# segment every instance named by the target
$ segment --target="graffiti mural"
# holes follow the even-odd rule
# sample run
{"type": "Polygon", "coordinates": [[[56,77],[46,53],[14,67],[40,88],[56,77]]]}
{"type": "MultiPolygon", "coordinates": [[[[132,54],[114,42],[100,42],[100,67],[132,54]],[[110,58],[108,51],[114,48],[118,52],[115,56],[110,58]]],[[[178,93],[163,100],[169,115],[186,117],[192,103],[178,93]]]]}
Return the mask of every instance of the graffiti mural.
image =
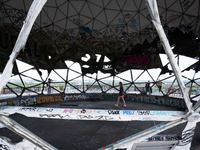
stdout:
{"type": "Polygon", "coordinates": [[[11,106],[27,106],[39,104],[46,103],[58,102],[62,102],[63,101],[63,97],[60,95],[57,95],[53,96],[40,96],[26,97],[28,98],[24,97],[20,98],[12,99],[7,100],[7,104],[11,106]]]}
{"type": "Polygon", "coordinates": [[[134,46],[129,46],[131,47],[126,49],[126,50],[120,59],[117,63],[116,67],[117,71],[121,72],[125,71],[129,69],[143,69],[158,68],[162,68],[162,64],[159,55],[155,53],[155,49],[157,48],[151,47],[151,44],[146,41],[142,45],[138,44],[134,46]],[[142,54],[139,52],[143,51],[143,53],[142,54]],[[149,48],[150,47],[152,48],[149,48]]]}
{"type": "Polygon", "coordinates": [[[12,8],[8,9],[4,10],[6,9],[1,9],[1,12],[4,18],[10,18],[11,20],[11,21],[20,26],[22,26],[23,22],[22,20],[25,20],[26,14],[26,12],[24,10],[20,9],[20,10],[12,8]]]}
{"type": "Polygon", "coordinates": [[[37,104],[37,99],[34,97],[31,97],[23,99],[18,99],[13,101],[9,101],[8,104],[9,105],[19,106],[24,105],[24,106],[33,105],[37,104]]]}
{"type": "Polygon", "coordinates": [[[0,113],[8,115],[16,113],[16,112],[25,115],[25,116],[42,118],[59,119],[63,119],[84,120],[95,120],[116,121],[130,121],[137,120],[144,121],[148,120],[171,121],[176,120],[179,116],[184,114],[184,112],[180,111],[161,111],[141,110],[140,111],[134,110],[113,110],[93,109],[81,109],[61,108],[53,108],[33,107],[20,107],[14,106],[10,107],[4,106],[6,107],[0,107],[0,113]],[[160,116],[165,116],[163,117],[160,116]]]}
{"type": "MultiPolygon", "coordinates": [[[[0,106],[7,106],[5,105],[14,106],[27,106],[40,104],[45,103],[52,103],[66,101],[70,101],[79,100],[83,101],[86,100],[111,101],[116,100],[118,96],[119,95],[115,93],[111,94],[99,93],[100,94],[96,93],[95,94],[91,93],[81,94],[72,94],[56,95],[52,95],[50,96],[46,95],[42,96],[22,97],[3,100],[0,102],[0,106]]],[[[148,103],[158,104],[175,107],[180,108],[186,108],[185,102],[180,100],[179,98],[165,97],[164,98],[161,96],[149,96],[133,94],[128,94],[124,96],[127,101],[132,101],[148,103]]],[[[125,112],[123,113],[129,114],[136,113],[143,114],[147,114],[150,112],[146,111],[148,112],[125,112]]],[[[152,113],[156,114],[160,114],[161,115],[159,111],[155,111],[152,113]]],[[[111,111],[110,111],[110,113],[115,113],[111,111]]]]}
{"type": "Polygon", "coordinates": [[[126,64],[141,65],[149,65],[151,62],[150,56],[146,55],[147,54],[139,55],[133,54],[135,55],[127,55],[124,59],[123,57],[121,61],[124,62],[128,63],[126,64]]]}

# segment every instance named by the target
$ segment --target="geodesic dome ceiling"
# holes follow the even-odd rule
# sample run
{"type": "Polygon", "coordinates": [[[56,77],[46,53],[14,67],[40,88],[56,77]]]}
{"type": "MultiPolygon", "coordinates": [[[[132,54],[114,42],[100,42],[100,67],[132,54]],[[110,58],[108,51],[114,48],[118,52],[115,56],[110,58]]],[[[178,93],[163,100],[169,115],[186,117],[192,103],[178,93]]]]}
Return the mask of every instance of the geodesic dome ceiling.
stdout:
{"type": "MultiPolygon", "coordinates": [[[[139,1],[137,0],[77,0],[48,0],[37,19],[33,27],[24,51],[21,51],[17,58],[32,65],[37,69],[46,69],[50,71],[54,69],[61,69],[68,68],[64,61],[68,60],[79,63],[83,74],[90,73],[95,73],[99,70],[104,73],[110,73],[113,75],[131,69],[140,69],[161,68],[162,64],[160,59],[159,54],[164,52],[159,40],[157,33],[151,21],[151,18],[144,0],[139,1]]],[[[171,45],[174,46],[173,53],[179,54],[195,58],[199,58],[200,46],[200,42],[198,38],[200,34],[200,1],[192,0],[163,0],[158,2],[158,6],[161,20],[171,45]]],[[[0,7],[0,56],[1,60],[0,71],[2,72],[16,41],[17,37],[25,19],[32,0],[1,0],[0,7]]]]}

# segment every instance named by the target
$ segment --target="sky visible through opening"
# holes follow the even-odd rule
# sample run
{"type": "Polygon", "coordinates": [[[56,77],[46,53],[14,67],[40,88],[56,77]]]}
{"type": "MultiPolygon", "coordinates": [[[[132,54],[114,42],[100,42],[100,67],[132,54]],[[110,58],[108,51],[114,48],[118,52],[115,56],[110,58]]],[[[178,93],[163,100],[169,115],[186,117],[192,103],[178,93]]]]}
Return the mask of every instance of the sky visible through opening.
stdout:
{"type": "MultiPolygon", "coordinates": [[[[195,59],[183,56],[180,56],[179,59],[179,66],[181,70],[182,70],[197,62],[197,60],[195,59]]],[[[66,65],[72,69],[80,73],[81,73],[81,68],[79,64],[80,63],[75,63],[71,61],[66,61],[66,65]]],[[[26,63],[16,60],[20,72],[24,71],[33,67],[33,66],[30,65],[26,63]]],[[[31,70],[24,73],[26,75],[36,79],[40,79],[40,76],[36,72],[35,70],[31,70]]],[[[158,76],[161,70],[160,68],[156,69],[150,69],[148,70],[149,72],[155,80],[158,76]]],[[[130,80],[131,79],[127,79],[130,77],[130,70],[129,70],[116,75],[122,78],[130,80]]],[[[65,79],[66,77],[67,72],[66,70],[68,69],[55,69],[55,70],[59,75],[65,79]]],[[[53,79],[55,81],[60,81],[62,80],[56,73],[52,71],[50,74],[49,78],[53,79]]],[[[190,71],[186,71],[182,72],[182,75],[187,76],[185,77],[192,78],[194,75],[194,70],[188,70],[190,71]]],[[[163,66],[167,64],[168,62],[167,56],[164,54],[160,54],[160,56],[163,66]]],[[[69,71],[68,81],[76,77],[81,75],[72,71],[69,71]]],[[[132,69],[133,77],[133,78],[138,76],[143,70],[138,70],[132,69]]],[[[145,75],[142,75],[138,80],[138,81],[142,81],[142,80],[146,81],[148,80],[152,80],[151,78],[145,75]]],[[[98,73],[98,78],[109,77],[110,75],[111,74],[106,74],[99,72],[98,73]]],[[[44,70],[40,69],[40,70],[42,73],[42,78],[45,80],[47,76],[47,70],[44,70]]],[[[163,79],[169,76],[169,73],[163,74],[165,75],[160,76],[161,79],[163,79]]],[[[92,74],[88,74],[86,75],[94,78],[96,78],[96,73],[92,74]]],[[[9,79],[11,80],[15,80],[19,78],[18,76],[14,76],[9,79]]],[[[170,70],[172,70],[170,65],[168,65],[170,70]]],[[[196,77],[200,75],[197,72],[196,77]]],[[[90,78],[86,78],[86,80],[90,80],[90,78]]],[[[27,80],[31,80],[29,79],[27,78],[27,80]]],[[[80,78],[76,79],[79,80],[79,79],[80,78]]],[[[87,59],[87,54],[86,57],[87,59]]],[[[110,60],[105,60],[108,61],[110,60]]],[[[81,77],[80,80],[82,79],[81,77]]]]}

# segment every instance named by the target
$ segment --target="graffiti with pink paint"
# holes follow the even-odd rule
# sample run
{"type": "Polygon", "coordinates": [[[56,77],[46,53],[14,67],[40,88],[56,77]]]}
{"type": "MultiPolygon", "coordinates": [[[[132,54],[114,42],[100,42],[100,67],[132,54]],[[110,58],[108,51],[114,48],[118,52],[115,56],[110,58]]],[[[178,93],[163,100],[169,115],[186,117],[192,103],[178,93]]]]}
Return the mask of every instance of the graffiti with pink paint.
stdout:
{"type": "Polygon", "coordinates": [[[139,54],[130,55],[132,54],[128,55],[124,58],[122,58],[122,62],[127,62],[128,64],[143,65],[147,65],[151,63],[151,58],[146,54],[141,54],[137,55],[139,54]]]}

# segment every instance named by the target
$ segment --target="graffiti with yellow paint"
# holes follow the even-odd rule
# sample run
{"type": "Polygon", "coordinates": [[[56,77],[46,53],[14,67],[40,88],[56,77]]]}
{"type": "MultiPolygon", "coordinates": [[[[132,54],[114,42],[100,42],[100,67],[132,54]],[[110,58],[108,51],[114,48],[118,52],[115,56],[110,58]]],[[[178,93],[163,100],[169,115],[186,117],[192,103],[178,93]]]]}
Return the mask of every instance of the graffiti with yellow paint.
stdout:
{"type": "Polygon", "coordinates": [[[61,96],[40,96],[42,97],[38,97],[38,101],[37,102],[38,104],[42,103],[55,102],[59,102],[63,101],[63,97],[61,96]]]}

